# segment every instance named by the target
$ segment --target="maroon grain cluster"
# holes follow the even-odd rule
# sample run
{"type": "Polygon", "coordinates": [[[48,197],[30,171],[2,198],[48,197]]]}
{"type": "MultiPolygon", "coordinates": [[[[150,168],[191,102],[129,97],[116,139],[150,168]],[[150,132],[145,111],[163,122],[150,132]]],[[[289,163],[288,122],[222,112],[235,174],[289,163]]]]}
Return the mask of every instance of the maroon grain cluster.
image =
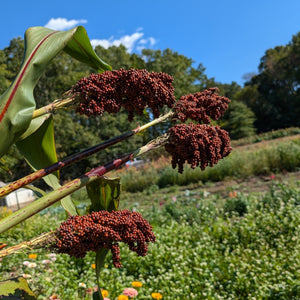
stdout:
{"type": "Polygon", "coordinates": [[[125,210],[108,212],[108,211],[91,212],[91,214],[82,216],[73,216],[61,224],[56,233],[57,241],[55,248],[60,253],[66,253],[77,258],[81,258],[85,256],[88,251],[97,251],[102,248],[110,249],[112,254],[113,263],[116,268],[121,267],[119,242],[125,242],[129,247],[129,249],[135,252],[140,256],[146,256],[149,242],[155,242],[155,237],[152,231],[152,226],[138,213],[125,210]]]}
{"type": "Polygon", "coordinates": [[[230,101],[228,98],[224,97],[218,95],[218,88],[210,88],[206,90],[192,94],[185,95],[180,98],[176,104],[174,108],[175,113],[175,117],[179,119],[181,122],[185,122],[189,118],[198,122],[199,123],[203,122],[207,124],[211,122],[210,118],[214,120],[218,120],[224,113],[228,107],[230,101]]]}
{"type": "Polygon", "coordinates": [[[170,108],[175,104],[174,88],[172,87],[173,79],[170,75],[163,73],[149,72],[143,69],[139,70],[132,69],[128,70],[121,69],[119,70],[109,71],[99,74],[92,74],[86,78],[80,80],[72,87],[71,92],[79,102],[77,108],[77,112],[90,116],[102,115],[105,111],[109,113],[114,113],[119,112],[122,107],[126,109],[129,121],[133,121],[134,113],[141,115],[146,107],[152,110],[154,117],[158,117],[160,113],[159,109],[166,105],[170,108]]]}
{"type": "Polygon", "coordinates": [[[188,124],[179,124],[169,129],[169,138],[168,142],[165,146],[166,151],[170,153],[172,157],[172,167],[175,169],[178,164],[178,172],[183,173],[183,165],[186,161],[193,169],[198,166],[203,170],[208,166],[212,166],[218,162],[222,158],[227,156],[231,152],[230,139],[227,131],[223,130],[218,126],[214,126],[203,124],[194,124],[192,123],[188,124]]]}

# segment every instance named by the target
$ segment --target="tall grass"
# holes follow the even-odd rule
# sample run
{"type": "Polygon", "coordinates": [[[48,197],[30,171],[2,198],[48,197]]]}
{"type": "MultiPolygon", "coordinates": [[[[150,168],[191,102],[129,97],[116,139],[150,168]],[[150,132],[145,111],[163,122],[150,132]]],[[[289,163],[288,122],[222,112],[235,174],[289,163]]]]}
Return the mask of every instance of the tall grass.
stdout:
{"type": "Polygon", "coordinates": [[[227,178],[238,178],[242,179],[251,176],[269,175],[270,174],[285,171],[297,171],[300,167],[300,138],[296,137],[285,141],[274,141],[264,143],[255,147],[243,147],[234,149],[232,153],[227,157],[221,160],[216,166],[206,168],[203,172],[200,168],[192,169],[188,166],[185,167],[183,174],[178,174],[177,170],[173,170],[170,163],[170,159],[164,158],[158,161],[147,164],[144,168],[138,169],[129,169],[118,171],[121,178],[123,189],[129,192],[141,191],[151,186],[156,185],[162,188],[173,185],[187,185],[193,183],[204,183],[210,181],[221,181],[227,178]]]}

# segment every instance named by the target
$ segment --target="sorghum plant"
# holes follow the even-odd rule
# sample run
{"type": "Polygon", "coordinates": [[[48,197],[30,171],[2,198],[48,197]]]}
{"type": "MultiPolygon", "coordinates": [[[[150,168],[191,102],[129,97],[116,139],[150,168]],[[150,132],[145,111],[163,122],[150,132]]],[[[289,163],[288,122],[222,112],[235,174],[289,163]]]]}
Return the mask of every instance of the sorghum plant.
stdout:
{"type": "MultiPolygon", "coordinates": [[[[88,251],[96,252],[96,274],[98,279],[106,254],[111,250],[114,267],[121,267],[119,242],[123,242],[140,257],[147,254],[148,244],[156,241],[151,226],[139,213],[126,210],[118,210],[120,195],[120,180],[104,177],[105,174],[132,159],[158,147],[164,146],[166,151],[171,155],[173,168],[178,167],[178,172],[182,174],[184,163],[189,164],[193,168],[199,167],[203,170],[208,166],[212,166],[231,152],[229,134],[218,126],[211,125],[211,120],[218,120],[228,107],[229,99],[219,96],[217,87],[200,92],[182,96],[177,102],[174,95],[173,79],[169,74],[150,72],[143,70],[113,70],[95,54],[82,27],[78,27],[66,32],[53,31],[42,27],[29,28],[25,36],[26,42],[25,59],[18,75],[12,85],[0,98],[0,133],[7,142],[0,145],[1,157],[15,143],[33,168],[34,172],[0,189],[0,198],[15,190],[42,177],[52,187],[52,191],[0,221],[0,234],[60,200],[69,217],[60,227],[33,239],[11,247],[2,247],[0,257],[26,250],[40,247],[79,258],[84,257],[88,251]],[[148,109],[154,118],[146,124],[66,158],[57,162],[53,135],[47,136],[39,132],[53,132],[52,112],[63,107],[74,110],[89,117],[101,117],[104,112],[114,114],[122,108],[128,113],[128,120],[133,121],[135,114],[140,115],[148,109]],[[61,98],[44,107],[36,109],[32,91],[40,76],[50,60],[61,50],[99,70],[99,73],[81,79],[63,94],[61,98]],[[163,134],[147,144],[110,162],[95,168],[61,187],[56,171],[132,136],[168,119],[171,127],[163,134]],[[87,195],[91,201],[91,208],[83,215],[79,215],[70,195],[81,187],[86,187],[87,195]],[[35,150],[27,146],[33,141],[38,146],[35,150]],[[164,107],[169,108],[169,112],[161,114],[164,107]],[[34,155],[35,151],[42,153],[44,157],[34,155]]],[[[94,299],[103,299],[100,286],[94,299]]],[[[11,295],[15,291],[7,290],[11,295]]]]}

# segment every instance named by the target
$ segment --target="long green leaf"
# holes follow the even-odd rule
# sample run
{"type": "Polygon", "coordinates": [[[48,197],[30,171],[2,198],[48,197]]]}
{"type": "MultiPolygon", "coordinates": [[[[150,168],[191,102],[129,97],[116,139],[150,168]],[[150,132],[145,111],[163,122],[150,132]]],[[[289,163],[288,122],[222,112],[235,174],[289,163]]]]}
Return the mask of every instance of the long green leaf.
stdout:
{"type": "Polygon", "coordinates": [[[32,134],[40,128],[46,120],[52,116],[53,115],[49,113],[38,117],[31,120],[31,122],[27,129],[19,138],[19,140],[22,140],[26,138],[32,134]]]}
{"type": "MultiPolygon", "coordinates": [[[[16,142],[17,147],[24,156],[29,164],[34,170],[38,170],[57,161],[56,151],[54,143],[54,133],[53,129],[54,125],[52,116],[43,122],[43,124],[35,132],[24,139],[16,142]]],[[[50,174],[44,178],[48,185],[49,185],[55,189],[59,187],[57,184],[57,179],[59,176],[58,170],[56,173],[50,174]]]]}
{"type": "MultiPolygon", "coordinates": [[[[54,138],[54,129],[53,118],[49,116],[44,122],[35,132],[20,141],[16,142],[16,144],[21,153],[22,153],[33,170],[38,170],[57,162],[56,152],[54,138]]],[[[48,185],[54,189],[60,188],[59,179],[59,173],[58,171],[48,175],[43,178],[48,185]]],[[[67,197],[61,200],[62,205],[69,215],[77,215],[77,210],[69,195],[67,197]]]]}
{"type": "Polygon", "coordinates": [[[30,289],[26,280],[22,277],[18,277],[16,278],[12,278],[8,280],[0,282],[0,299],[15,299],[32,300],[36,300],[36,298],[34,294],[31,289],[30,289]]]}
{"type": "Polygon", "coordinates": [[[105,70],[109,70],[112,68],[105,63],[95,54],[85,30],[81,25],[68,31],[55,31],[42,27],[32,27],[27,30],[25,34],[25,50],[23,62],[20,70],[13,83],[8,89],[0,98],[0,134],[2,142],[0,145],[0,158],[4,155],[10,147],[27,129],[31,121],[33,112],[35,108],[35,100],[33,94],[34,88],[43,72],[51,60],[62,50],[64,50],[75,58],[91,66],[101,72],[105,70]]]}

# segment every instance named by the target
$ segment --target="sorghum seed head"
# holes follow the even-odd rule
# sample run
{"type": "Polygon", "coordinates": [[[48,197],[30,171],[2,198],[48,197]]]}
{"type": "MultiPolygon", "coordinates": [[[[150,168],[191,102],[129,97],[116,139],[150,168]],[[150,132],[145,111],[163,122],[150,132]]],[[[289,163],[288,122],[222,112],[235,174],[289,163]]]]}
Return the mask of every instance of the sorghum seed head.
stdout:
{"type": "Polygon", "coordinates": [[[112,212],[104,211],[93,212],[89,215],[79,216],[72,216],[66,221],[62,223],[56,232],[57,242],[54,248],[60,253],[66,253],[77,258],[84,257],[88,251],[97,251],[102,248],[110,249],[112,254],[113,262],[115,267],[121,267],[120,256],[119,241],[128,244],[130,250],[134,251],[140,256],[145,256],[147,253],[147,247],[149,242],[155,242],[155,237],[152,231],[152,227],[139,213],[126,210],[121,210],[112,212]]]}
{"type": "Polygon", "coordinates": [[[178,164],[178,172],[183,173],[183,166],[185,162],[191,165],[191,168],[195,168],[198,166],[203,170],[208,166],[212,166],[218,162],[219,160],[228,155],[231,151],[229,134],[218,126],[215,126],[203,124],[195,124],[192,123],[188,124],[179,124],[169,129],[169,141],[165,146],[166,151],[170,153],[172,157],[172,167],[175,168],[178,164]]]}
{"type": "Polygon", "coordinates": [[[170,75],[163,73],[149,72],[143,69],[141,70],[132,69],[128,70],[121,69],[119,70],[109,71],[99,74],[92,74],[88,77],[80,80],[72,87],[71,92],[78,101],[77,112],[89,116],[102,115],[105,111],[109,113],[114,113],[119,112],[122,106],[128,113],[129,122],[133,120],[134,114],[142,115],[146,106],[152,110],[154,117],[158,117],[160,113],[159,109],[166,105],[170,108],[175,104],[174,88],[172,87],[173,79],[170,75]]]}
{"type": "Polygon", "coordinates": [[[176,104],[174,108],[175,114],[175,118],[179,119],[181,122],[185,122],[188,118],[196,121],[199,123],[203,122],[207,124],[211,122],[210,118],[214,120],[218,120],[224,113],[228,107],[230,101],[228,98],[220,96],[216,93],[219,91],[218,88],[209,88],[209,89],[199,92],[192,94],[185,95],[180,98],[176,104]]]}

